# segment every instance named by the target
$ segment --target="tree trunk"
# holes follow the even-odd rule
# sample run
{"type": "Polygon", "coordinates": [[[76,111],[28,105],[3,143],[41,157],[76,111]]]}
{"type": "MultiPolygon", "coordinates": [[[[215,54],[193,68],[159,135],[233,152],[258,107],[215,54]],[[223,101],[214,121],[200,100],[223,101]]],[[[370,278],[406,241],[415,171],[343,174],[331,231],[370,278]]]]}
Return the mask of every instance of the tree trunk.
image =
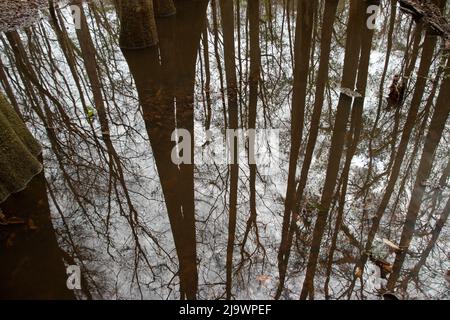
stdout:
{"type": "MultiPolygon", "coordinates": [[[[321,39],[319,69],[317,75],[314,105],[305,156],[303,161],[299,184],[296,191],[294,206],[295,206],[294,212],[299,213],[300,209],[300,204],[306,184],[309,170],[319,130],[319,125],[324,99],[324,92],[325,86],[328,80],[329,62],[332,35],[338,0],[327,0],[325,4],[321,39]]],[[[279,266],[279,283],[275,299],[279,298],[283,289],[287,270],[292,242],[292,237],[288,237],[285,249],[280,247],[279,252],[283,251],[284,258],[281,269],[279,266]]],[[[292,224],[292,216],[288,222],[292,224]]]]}
{"type": "Polygon", "coordinates": [[[205,101],[206,105],[205,116],[205,130],[209,130],[211,126],[212,117],[213,117],[212,111],[211,88],[211,70],[210,63],[209,48],[208,37],[207,18],[205,18],[205,22],[203,28],[202,37],[203,55],[204,59],[205,81],[203,89],[205,93],[205,101]]]}
{"type": "Polygon", "coordinates": [[[288,178],[285,201],[285,206],[283,219],[281,241],[278,256],[278,265],[280,278],[277,292],[275,298],[279,298],[281,291],[284,286],[285,276],[289,257],[290,243],[289,231],[293,206],[295,202],[295,195],[297,164],[302,140],[306,105],[307,84],[310,65],[310,59],[313,27],[314,21],[314,14],[317,3],[306,0],[298,0],[296,29],[295,50],[294,82],[291,112],[291,140],[289,166],[288,178]]]}
{"type": "Polygon", "coordinates": [[[427,181],[431,172],[436,150],[443,133],[448,116],[450,112],[450,59],[448,59],[446,69],[440,89],[436,104],[435,111],[432,117],[422,154],[416,178],[403,229],[399,246],[403,249],[400,253],[396,254],[396,258],[393,267],[393,271],[388,280],[387,289],[393,289],[400,275],[400,271],[404,261],[415,230],[416,220],[420,210],[422,199],[424,195],[427,181]]]}
{"type": "MultiPolygon", "coordinates": [[[[180,291],[181,299],[196,299],[198,287],[194,194],[194,173],[192,164],[180,164],[179,167],[172,162],[171,153],[176,144],[171,139],[171,134],[176,128],[188,129],[194,141],[193,118],[193,105],[195,74],[195,65],[200,42],[200,37],[206,16],[207,1],[185,2],[180,1],[177,5],[178,13],[177,17],[158,20],[158,27],[161,27],[159,49],[155,47],[137,51],[123,51],[135,80],[147,130],[152,148],[165,200],[179,263],[180,291]],[[174,100],[177,101],[175,113],[174,100]]],[[[193,153],[191,148],[191,163],[193,163],[193,153]]]]}
{"type": "MultiPolygon", "coordinates": [[[[396,184],[407,148],[411,133],[414,127],[426,84],[427,76],[431,65],[436,41],[436,37],[426,37],[424,42],[422,56],[418,72],[418,77],[416,82],[415,89],[406,121],[404,126],[400,143],[399,142],[397,153],[394,161],[386,188],[370,228],[365,247],[365,251],[370,251],[381,220],[385,212],[388,205],[396,184]]],[[[364,269],[364,266],[367,261],[367,255],[363,254],[359,263],[359,268],[364,269]]]]}
{"type": "Polygon", "coordinates": [[[153,0],[115,0],[116,7],[121,24],[119,41],[121,49],[140,49],[150,47],[156,45],[158,42],[158,37],[156,23],[154,15],[153,0]]]}
{"type": "MultiPolygon", "coordinates": [[[[347,124],[352,101],[351,97],[341,92],[340,95],[329,155],[328,166],[319,210],[317,219],[315,223],[305,279],[303,285],[300,298],[305,300],[309,295],[312,299],[311,293],[314,288],[314,278],[317,266],[317,262],[319,255],[321,242],[327,221],[330,205],[334,194],[346,133],[347,124]]],[[[363,4],[356,0],[350,1],[350,14],[347,32],[346,49],[342,82],[342,87],[354,90],[361,43],[360,33],[357,28],[363,25],[361,21],[364,15],[364,11],[363,4]]]]}
{"type": "Polygon", "coordinates": [[[414,267],[402,281],[402,286],[406,292],[408,282],[412,279],[418,277],[420,270],[424,266],[429,255],[433,249],[439,237],[441,232],[447,221],[448,217],[450,213],[450,197],[445,207],[441,213],[439,218],[436,223],[434,228],[432,231],[432,236],[427,245],[425,249],[421,255],[419,260],[414,267]]]}
{"type": "MultiPolygon", "coordinates": [[[[328,258],[325,286],[324,289],[326,298],[329,298],[328,287],[331,275],[334,253],[337,247],[337,238],[342,224],[348,183],[351,164],[357,149],[363,127],[363,114],[364,100],[366,91],[372,42],[374,31],[372,29],[367,31],[367,36],[362,38],[361,51],[361,55],[358,68],[358,77],[356,86],[357,92],[361,93],[361,97],[356,97],[353,102],[347,154],[342,174],[342,183],[338,210],[330,248],[328,258]]],[[[367,14],[365,20],[364,18],[363,24],[365,24],[368,18],[367,14]]]]}
{"type": "MultiPolygon", "coordinates": [[[[249,100],[248,123],[248,129],[255,129],[256,126],[258,95],[258,85],[260,77],[261,54],[259,34],[260,6],[260,0],[249,0],[248,4],[250,43],[250,64],[249,87],[249,100]]],[[[247,224],[242,244],[242,250],[245,250],[245,245],[252,226],[254,227],[258,246],[259,244],[259,238],[257,222],[256,199],[256,178],[257,168],[255,163],[249,163],[250,173],[250,216],[247,221],[247,224]]],[[[255,145],[249,146],[249,150],[254,150],[255,145]]],[[[249,161],[251,156],[255,154],[249,154],[249,161]]]]}
{"type": "MultiPolygon", "coordinates": [[[[237,83],[235,53],[234,28],[234,19],[233,2],[228,0],[220,0],[220,10],[221,14],[223,31],[224,53],[225,68],[227,88],[228,106],[228,128],[234,130],[238,128],[238,111],[237,88],[237,83]]],[[[233,141],[229,141],[233,147],[231,151],[233,154],[232,164],[230,166],[230,184],[228,237],[226,267],[226,298],[231,300],[232,275],[234,243],[236,230],[237,208],[238,174],[239,167],[238,162],[238,148],[236,139],[233,137],[233,141]]]]}

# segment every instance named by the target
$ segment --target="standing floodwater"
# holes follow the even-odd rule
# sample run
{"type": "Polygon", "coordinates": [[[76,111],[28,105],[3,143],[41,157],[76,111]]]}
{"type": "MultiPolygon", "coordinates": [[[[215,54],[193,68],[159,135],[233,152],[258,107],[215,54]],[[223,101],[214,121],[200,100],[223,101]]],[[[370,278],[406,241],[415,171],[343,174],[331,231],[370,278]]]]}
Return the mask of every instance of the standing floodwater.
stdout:
{"type": "Polygon", "coordinates": [[[181,299],[448,299],[450,188],[449,118],[450,107],[450,28],[445,0],[316,1],[304,0],[177,0],[7,1],[0,6],[0,298],[181,299]]]}

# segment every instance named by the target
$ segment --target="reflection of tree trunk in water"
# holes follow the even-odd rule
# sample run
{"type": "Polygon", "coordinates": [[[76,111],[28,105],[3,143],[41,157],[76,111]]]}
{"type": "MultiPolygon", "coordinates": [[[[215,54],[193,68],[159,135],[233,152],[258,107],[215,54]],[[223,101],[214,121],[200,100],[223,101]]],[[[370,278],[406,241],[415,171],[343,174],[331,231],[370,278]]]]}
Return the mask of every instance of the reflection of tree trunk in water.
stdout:
{"type": "MultiPolygon", "coordinates": [[[[401,139],[388,182],[384,193],[374,218],[370,229],[365,247],[365,251],[369,251],[377,231],[382,217],[387,207],[396,184],[407,148],[410,137],[415,124],[418,112],[422,99],[427,80],[427,76],[431,65],[434,50],[436,42],[436,38],[427,36],[424,41],[422,56],[420,64],[414,93],[411,104],[403,130],[401,139]]],[[[363,254],[359,263],[359,267],[363,270],[368,258],[366,254],[363,254]]],[[[357,277],[354,277],[348,293],[350,294],[354,286],[357,277]]]]}
{"type": "MultiPolygon", "coordinates": [[[[396,198],[393,204],[391,211],[391,216],[388,224],[391,225],[395,216],[395,212],[404,192],[407,181],[410,180],[411,171],[413,166],[416,162],[416,159],[418,155],[421,144],[422,139],[425,133],[429,119],[429,114],[430,116],[432,106],[434,105],[436,92],[439,86],[443,70],[444,70],[446,60],[443,55],[439,64],[440,66],[435,76],[430,94],[429,95],[426,104],[421,113],[422,120],[419,127],[418,127],[415,139],[413,142],[413,149],[411,153],[410,151],[411,156],[409,160],[409,163],[403,174],[396,198]]],[[[434,193],[433,196],[431,208],[430,213],[434,213],[435,208],[434,195],[437,193],[434,193]]],[[[389,239],[391,238],[391,229],[386,237],[389,239]]]]}
{"type": "MultiPolygon", "coordinates": [[[[323,106],[324,98],[324,92],[325,86],[328,80],[329,63],[331,42],[332,35],[338,0],[327,0],[325,4],[322,31],[319,68],[317,76],[315,95],[315,99],[307,145],[299,183],[296,193],[296,204],[300,203],[306,183],[317,138],[320,125],[320,118],[323,106]]],[[[298,212],[299,208],[297,205],[296,209],[298,212]]]]}
{"type": "MultiPolygon", "coordinates": [[[[127,216],[125,216],[132,232],[133,239],[138,257],[142,257],[147,267],[151,270],[152,267],[145,251],[141,244],[138,233],[139,219],[137,210],[135,208],[130,196],[123,171],[121,160],[113,144],[109,127],[108,112],[105,105],[102,90],[102,85],[97,67],[96,50],[89,30],[89,26],[80,0],[73,0],[72,3],[81,7],[80,16],[81,28],[76,30],[77,36],[80,46],[84,64],[91,88],[95,106],[100,124],[101,134],[109,156],[108,163],[110,175],[119,182],[124,194],[128,208],[127,216]]],[[[136,280],[142,297],[142,293],[139,281],[136,275],[136,280]]]]}
{"type": "MultiPolygon", "coordinates": [[[[102,137],[108,152],[109,158],[108,164],[110,168],[111,172],[117,172],[119,181],[124,190],[128,205],[130,209],[130,215],[128,218],[129,224],[133,227],[138,221],[137,213],[131,201],[125,181],[121,162],[116,150],[111,139],[108,118],[108,112],[105,106],[101,86],[102,86],[97,68],[96,51],[89,31],[89,27],[83,9],[81,9],[80,22],[81,20],[81,28],[77,30],[77,35],[81,49],[84,63],[91,88],[100,124],[102,137]]],[[[73,3],[81,6],[80,0],[74,0],[73,3]]],[[[132,228],[136,242],[139,246],[134,228],[132,228]]]]}
{"type": "Polygon", "coordinates": [[[450,175],[450,157],[439,181],[438,188],[433,192],[431,210],[430,209],[431,214],[434,213],[437,206],[440,205],[442,198],[442,194],[445,189],[446,183],[447,185],[447,180],[450,175]]]}
{"type": "Polygon", "coordinates": [[[96,34],[105,41],[103,42],[109,52],[109,50],[114,50],[115,45],[115,41],[110,41],[104,36],[110,36],[115,37],[116,35],[115,21],[111,20],[109,14],[109,10],[106,6],[109,4],[104,1],[87,1],[88,10],[92,15],[94,23],[92,25],[96,30],[92,32],[96,34]]]}
{"type": "Polygon", "coordinates": [[[238,112],[240,119],[240,123],[237,125],[242,128],[245,128],[244,119],[245,119],[243,115],[242,108],[243,104],[244,104],[242,95],[243,95],[242,85],[243,79],[243,68],[241,55],[242,45],[241,40],[242,42],[241,35],[241,6],[240,1],[235,1],[236,6],[234,12],[235,14],[236,38],[235,42],[237,46],[236,57],[238,61],[237,68],[237,89],[239,112],[238,112]]]}
{"type": "MultiPolygon", "coordinates": [[[[414,41],[411,52],[409,52],[409,48],[406,48],[405,59],[404,59],[406,67],[405,68],[405,72],[403,76],[402,85],[405,89],[405,92],[408,88],[408,86],[411,75],[415,67],[418,55],[419,49],[419,45],[422,37],[423,26],[422,22],[418,24],[416,24],[414,37],[414,41]]],[[[388,166],[387,167],[386,172],[390,171],[395,160],[396,152],[396,145],[400,122],[400,118],[402,109],[402,102],[400,102],[400,105],[396,108],[394,116],[394,124],[391,137],[391,149],[388,166]]],[[[433,1],[443,12],[445,5],[445,0],[435,0],[433,1]]]]}
{"type": "Polygon", "coordinates": [[[294,55],[292,41],[291,20],[294,20],[292,19],[291,18],[291,7],[292,7],[292,11],[294,11],[293,8],[295,4],[294,3],[295,0],[292,1],[292,6],[291,5],[291,0],[286,0],[285,8],[286,12],[287,22],[288,40],[289,44],[290,59],[292,64],[292,68],[294,68],[294,55]]]}
{"type": "MultiPolygon", "coordinates": [[[[17,69],[20,71],[23,82],[27,84],[32,84],[37,90],[39,96],[44,104],[46,104],[44,110],[48,112],[49,107],[46,101],[47,99],[51,101],[65,125],[69,128],[74,129],[69,118],[64,110],[64,108],[60,101],[53,96],[44,86],[39,78],[38,74],[31,68],[32,64],[31,64],[26,51],[19,34],[16,31],[6,32],[6,36],[10,44],[14,54],[17,69]]],[[[27,89],[34,98],[35,91],[30,85],[27,89]]]]}
{"type": "MultiPolygon", "coordinates": [[[[224,54],[225,70],[227,87],[228,107],[228,128],[234,130],[238,129],[238,114],[237,81],[235,55],[234,26],[234,17],[233,2],[228,0],[220,0],[220,9],[222,21],[223,32],[224,54]]],[[[227,142],[231,145],[230,151],[233,156],[230,166],[229,216],[227,252],[226,265],[226,298],[231,299],[232,276],[234,243],[235,238],[237,211],[238,172],[239,168],[237,151],[238,151],[237,139],[233,135],[232,140],[227,142]]]]}
{"type": "MultiPolygon", "coordinates": [[[[259,41],[260,0],[249,0],[248,5],[249,22],[250,44],[250,64],[249,87],[248,129],[255,129],[256,127],[258,92],[258,85],[260,77],[261,51],[259,41]]],[[[247,221],[246,229],[244,235],[242,245],[242,251],[245,251],[245,245],[252,226],[254,227],[257,245],[259,247],[260,245],[257,221],[256,200],[256,179],[257,167],[253,160],[252,164],[249,161],[250,175],[250,216],[247,221]]],[[[253,146],[249,146],[249,160],[254,157],[255,146],[253,141],[249,141],[249,143],[253,143],[253,146]]]]}
{"type": "MultiPolygon", "coordinates": [[[[366,91],[369,66],[373,35],[374,33],[373,29],[367,30],[366,36],[362,37],[361,44],[361,55],[358,68],[358,75],[356,87],[357,90],[363,97],[356,97],[353,102],[350,128],[346,158],[341,178],[342,179],[338,210],[327,262],[326,277],[324,290],[326,299],[329,299],[329,283],[331,275],[334,253],[337,246],[337,240],[341,227],[343,219],[346,195],[351,164],[353,158],[356,152],[357,148],[359,142],[363,124],[363,115],[364,99],[366,91]]],[[[363,29],[369,16],[367,14],[362,26],[363,29]]]]}
{"type": "MultiPolygon", "coordinates": [[[[415,31],[414,38],[413,47],[411,52],[407,51],[407,54],[405,54],[405,64],[406,62],[405,72],[403,76],[402,83],[406,91],[408,86],[411,75],[415,67],[420,47],[420,42],[423,30],[422,25],[417,25],[415,31]]],[[[395,160],[396,150],[396,146],[401,115],[402,111],[402,107],[403,103],[401,101],[395,110],[394,117],[394,124],[391,136],[391,150],[389,158],[389,162],[385,171],[389,172],[390,171],[395,160]]]]}
{"type": "Polygon", "coordinates": [[[211,88],[211,72],[209,52],[208,33],[207,22],[207,18],[205,18],[204,23],[202,34],[203,57],[204,59],[205,81],[203,89],[205,94],[206,112],[205,117],[205,130],[209,130],[211,126],[212,117],[212,113],[211,88]]]}
{"type": "MultiPolygon", "coordinates": [[[[351,107],[352,98],[341,92],[336,114],[335,122],[329,155],[328,166],[319,210],[317,219],[315,223],[305,278],[300,297],[302,299],[313,298],[314,278],[317,266],[321,242],[327,221],[330,205],[333,198],[335,188],[346,134],[346,129],[351,107]]],[[[363,3],[357,0],[350,1],[350,13],[347,32],[346,49],[341,87],[354,90],[359,57],[361,40],[361,34],[358,30],[362,24],[362,20],[364,13],[363,3]]]]}
{"type": "MultiPolygon", "coordinates": [[[[390,18],[388,35],[388,39],[386,51],[385,63],[380,83],[379,92],[379,100],[378,104],[377,113],[374,129],[377,128],[383,101],[385,100],[384,93],[385,79],[390,61],[390,57],[392,49],[393,39],[393,35],[397,10],[397,0],[391,0],[391,11],[390,18]]],[[[394,120],[394,126],[392,131],[391,144],[391,154],[389,163],[387,169],[388,170],[390,169],[395,153],[395,147],[397,140],[398,132],[398,128],[400,121],[401,102],[400,102],[395,111],[394,120]]],[[[413,53],[417,58],[417,51],[413,53]]],[[[403,82],[404,86],[407,83],[403,82]]],[[[415,66],[415,59],[414,61],[413,61],[415,66]]],[[[416,49],[418,50],[418,46],[416,49]]]]}
{"type": "MultiPolygon", "coordinates": [[[[81,50],[84,64],[91,87],[95,107],[96,107],[101,128],[101,134],[110,156],[110,162],[115,162],[118,167],[120,166],[118,158],[119,158],[115,150],[110,137],[110,133],[108,121],[108,114],[104,102],[103,95],[101,89],[102,84],[101,83],[97,68],[96,51],[89,31],[89,27],[80,0],[74,0],[72,3],[80,6],[81,10],[80,21],[81,19],[81,28],[77,30],[77,35],[81,50]]],[[[68,62],[74,62],[73,60],[68,62]]]]}
{"type": "Polygon", "coordinates": [[[313,15],[317,4],[308,0],[299,0],[298,2],[295,47],[295,59],[293,92],[291,112],[291,141],[289,167],[287,187],[285,201],[285,207],[283,219],[281,241],[278,256],[278,264],[280,279],[279,286],[275,297],[278,299],[284,286],[285,277],[290,246],[288,246],[289,230],[291,218],[291,213],[295,200],[295,181],[297,164],[303,133],[306,97],[307,83],[310,64],[310,58],[313,26],[314,22],[313,15]]]}
{"type": "MultiPolygon", "coordinates": [[[[319,68],[317,76],[315,95],[315,99],[307,145],[301,173],[299,185],[298,185],[294,202],[295,207],[294,212],[299,213],[299,204],[301,200],[306,183],[309,170],[318,134],[320,118],[323,106],[325,85],[328,80],[329,60],[332,34],[338,0],[327,0],[325,4],[322,29],[319,68]]],[[[283,249],[280,246],[280,255],[282,250],[284,256],[281,267],[279,267],[279,284],[275,298],[279,298],[284,287],[286,273],[292,242],[292,236],[287,237],[287,243],[283,249]]],[[[292,222],[290,217],[286,222],[288,225],[292,222]]],[[[289,231],[293,232],[296,225],[289,231]]]]}
{"type": "Polygon", "coordinates": [[[224,127],[227,128],[228,126],[228,120],[226,112],[225,92],[224,85],[224,78],[223,74],[221,58],[219,50],[219,29],[217,13],[217,9],[216,0],[211,0],[211,7],[213,24],[214,42],[214,51],[217,68],[219,75],[220,88],[222,104],[223,108],[222,109],[223,113],[224,127]]]}
{"type": "Polygon", "coordinates": [[[431,238],[428,243],[425,249],[421,255],[419,260],[416,264],[411,271],[408,272],[407,276],[402,280],[401,285],[402,289],[406,292],[407,286],[411,279],[416,280],[423,265],[424,266],[429,255],[433,249],[447,220],[450,213],[450,198],[445,207],[441,213],[439,218],[436,223],[431,233],[431,238]]]}
{"type": "MultiPolygon", "coordinates": [[[[381,114],[381,104],[377,111],[374,123],[370,132],[370,137],[368,149],[369,149],[369,159],[368,170],[364,186],[370,186],[385,175],[389,173],[395,158],[395,148],[391,148],[391,153],[389,157],[389,162],[384,173],[378,175],[370,181],[371,180],[374,167],[374,153],[373,142],[376,130],[380,127],[378,125],[381,114]]],[[[405,64],[406,65],[403,77],[405,88],[407,88],[408,79],[409,79],[412,72],[415,67],[420,47],[422,31],[422,25],[418,24],[415,28],[413,38],[414,39],[411,51],[410,53],[408,49],[404,56],[405,64]]],[[[400,115],[401,106],[395,111],[394,119],[396,122],[400,115]]],[[[363,199],[366,199],[369,191],[369,187],[364,187],[366,193],[363,199]]],[[[392,144],[396,145],[397,136],[392,137],[392,144]]],[[[393,132],[398,132],[398,126],[395,122],[393,132]]]]}
{"type": "Polygon", "coordinates": [[[42,172],[31,180],[26,189],[9,197],[0,207],[6,217],[17,217],[24,220],[24,224],[20,224],[16,226],[0,226],[0,236],[5,239],[0,248],[0,299],[76,299],[73,293],[66,288],[66,273],[61,254],[52,224],[48,200],[46,192],[44,172],[42,172]]]}
{"type": "Polygon", "coordinates": [[[386,49],[385,63],[380,82],[379,93],[379,99],[377,113],[381,112],[382,103],[384,99],[384,94],[383,96],[384,90],[385,80],[389,64],[393,41],[393,36],[394,30],[397,11],[397,0],[391,0],[389,26],[388,37],[386,49]]]}
{"type": "Polygon", "coordinates": [[[50,22],[57,37],[58,43],[60,46],[72,75],[80,95],[80,99],[84,109],[87,113],[85,99],[83,91],[81,87],[81,83],[80,78],[76,69],[76,58],[73,49],[73,44],[66,31],[63,20],[59,12],[56,11],[54,4],[52,0],[50,0],[49,4],[50,22]]]}
{"type": "MultiPolygon", "coordinates": [[[[161,32],[162,40],[160,48],[161,52],[163,78],[165,74],[165,63],[174,64],[173,85],[174,94],[172,94],[176,101],[176,118],[177,126],[188,130],[192,138],[191,151],[191,164],[180,164],[180,171],[179,196],[181,200],[183,223],[182,231],[186,249],[183,251],[185,292],[187,298],[194,299],[197,293],[197,272],[195,218],[194,195],[194,156],[193,152],[194,130],[194,93],[196,62],[202,28],[205,22],[207,1],[201,1],[184,4],[179,0],[175,25],[175,40],[172,45],[177,48],[165,54],[163,46],[166,42],[164,24],[161,25],[161,32]]],[[[166,20],[160,20],[170,24],[170,19],[166,20]]]]}
{"type": "Polygon", "coordinates": [[[207,1],[186,2],[178,1],[177,6],[177,15],[172,17],[159,20],[161,64],[159,62],[158,47],[135,51],[123,51],[135,80],[144,117],[164,195],[180,267],[180,298],[195,299],[197,294],[198,279],[197,270],[194,195],[193,165],[187,164],[176,165],[172,162],[171,153],[175,143],[171,141],[171,136],[176,127],[188,130],[191,134],[191,139],[194,140],[193,119],[193,111],[195,75],[195,65],[200,41],[200,37],[206,14],[207,1]],[[174,103],[176,99],[176,111],[174,103]]]}
{"type": "Polygon", "coordinates": [[[436,150],[443,133],[448,116],[450,112],[450,103],[448,103],[450,99],[450,59],[448,59],[446,70],[444,74],[438,97],[436,103],[435,111],[430,123],[419,166],[406,217],[399,246],[403,249],[400,253],[396,254],[396,258],[393,267],[393,271],[388,280],[387,285],[388,289],[393,289],[397,281],[410,244],[414,234],[417,217],[420,210],[422,199],[424,195],[427,181],[431,172],[436,150]]]}
{"type": "MultiPolygon", "coordinates": [[[[56,34],[58,42],[60,46],[66,60],[72,76],[79,93],[80,101],[83,107],[84,111],[87,116],[88,113],[87,104],[84,92],[82,88],[81,80],[77,71],[76,66],[77,66],[76,59],[73,49],[73,44],[68,36],[64,23],[59,11],[56,11],[52,0],[50,0],[49,5],[50,21],[56,34]]],[[[95,131],[92,120],[88,122],[93,132],[95,131]]],[[[98,144],[99,142],[97,137],[94,133],[94,138],[98,144]]]]}

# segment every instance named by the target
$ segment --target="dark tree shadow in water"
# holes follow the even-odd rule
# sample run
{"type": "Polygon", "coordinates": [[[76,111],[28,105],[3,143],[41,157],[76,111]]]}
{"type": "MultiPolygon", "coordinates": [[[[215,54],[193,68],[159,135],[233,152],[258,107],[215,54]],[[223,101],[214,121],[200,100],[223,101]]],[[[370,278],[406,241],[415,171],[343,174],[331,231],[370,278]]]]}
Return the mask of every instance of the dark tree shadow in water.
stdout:
{"type": "Polygon", "coordinates": [[[13,194],[4,202],[0,206],[7,218],[16,217],[25,222],[23,224],[0,226],[0,238],[1,242],[0,249],[0,299],[76,299],[73,293],[66,288],[66,274],[60,250],[58,246],[54,229],[52,225],[44,175],[43,171],[34,177],[23,191],[13,194]]]}
{"type": "MultiPolygon", "coordinates": [[[[171,154],[175,144],[171,139],[172,132],[177,128],[188,130],[194,140],[194,94],[196,61],[200,43],[200,37],[205,18],[208,1],[176,1],[177,12],[174,16],[158,19],[159,46],[140,50],[122,50],[135,81],[144,116],[145,122],[162,187],[179,262],[180,292],[181,299],[195,299],[197,295],[198,283],[194,195],[194,166],[190,164],[175,165],[171,159],[171,154]]],[[[193,163],[193,143],[191,143],[191,163],[193,163]]]]}

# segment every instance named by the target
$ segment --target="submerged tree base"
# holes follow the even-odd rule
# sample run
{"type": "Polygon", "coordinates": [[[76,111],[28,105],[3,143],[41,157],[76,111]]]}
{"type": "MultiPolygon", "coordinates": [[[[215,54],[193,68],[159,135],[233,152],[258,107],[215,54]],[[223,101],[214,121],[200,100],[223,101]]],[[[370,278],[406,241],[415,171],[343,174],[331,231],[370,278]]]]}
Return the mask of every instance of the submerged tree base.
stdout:
{"type": "Polygon", "coordinates": [[[120,48],[128,50],[148,48],[154,46],[158,43],[158,36],[154,12],[153,1],[151,0],[137,0],[133,1],[117,0],[116,3],[118,13],[121,25],[119,41],[120,48]]]}

